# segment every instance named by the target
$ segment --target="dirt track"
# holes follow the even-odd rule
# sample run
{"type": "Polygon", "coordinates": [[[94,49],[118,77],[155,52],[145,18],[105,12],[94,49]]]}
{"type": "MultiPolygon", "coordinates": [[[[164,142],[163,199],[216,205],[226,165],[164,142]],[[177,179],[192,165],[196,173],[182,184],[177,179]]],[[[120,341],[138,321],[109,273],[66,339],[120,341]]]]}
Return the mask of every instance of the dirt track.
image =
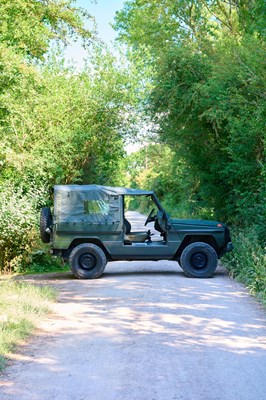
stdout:
{"type": "Polygon", "coordinates": [[[108,264],[103,277],[93,281],[81,281],[74,279],[70,273],[32,279],[56,287],[59,292],[59,302],[54,305],[54,314],[42,323],[37,333],[15,358],[2,377],[0,392],[1,400],[13,399],[26,400],[161,400],[265,400],[266,386],[266,324],[265,311],[250,297],[242,286],[229,279],[224,269],[220,267],[213,279],[201,280],[186,278],[176,263],[162,261],[157,262],[117,262],[108,264]]]}

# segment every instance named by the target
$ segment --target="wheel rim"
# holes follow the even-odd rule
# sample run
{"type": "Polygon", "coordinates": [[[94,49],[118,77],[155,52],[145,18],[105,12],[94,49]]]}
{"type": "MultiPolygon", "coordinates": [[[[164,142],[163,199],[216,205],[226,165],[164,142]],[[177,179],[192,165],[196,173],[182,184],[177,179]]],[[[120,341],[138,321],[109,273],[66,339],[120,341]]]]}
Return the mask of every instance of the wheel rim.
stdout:
{"type": "Polygon", "coordinates": [[[89,253],[85,253],[80,256],[78,260],[78,265],[79,263],[80,268],[87,270],[90,270],[94,268],[96,264],[96,258],[93,254],[89,253]]]}
{"type": "Polygon", "coordinates": [[[206,267],[208,261],[207,257],[204,253],[200,252],[193,253],[190,259],[191,264],[194,268],[198,269],[202,269],[202,268],[206,267]]]}

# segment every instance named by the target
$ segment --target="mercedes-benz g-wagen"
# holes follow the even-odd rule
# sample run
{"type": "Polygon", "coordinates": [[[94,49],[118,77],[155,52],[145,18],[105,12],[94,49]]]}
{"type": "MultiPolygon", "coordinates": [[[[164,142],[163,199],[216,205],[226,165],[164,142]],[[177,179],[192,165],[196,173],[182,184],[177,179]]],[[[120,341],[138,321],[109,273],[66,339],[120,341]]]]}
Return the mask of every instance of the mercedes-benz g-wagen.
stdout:
{"type": "Polygon", "coordinates": [[[233,249],[229,229],[224,223],[210,220],[188,220],[171,218],[163,208],[153,191],[92,185],[56,185],[54,189],[54,202],[53,213],[48,206],[41,209],[40,226],[41,238],[44,243],[50,243],[52,253],[57,256],[62,256],[64,260],[68,261],[75,278],[92,279],[100,277],[104,270],[107,262],[118,260],[173,260],[179,262],[182,269],[188,277],[205,278],[212,276],[217,267],[218,259],[233,249]],[[126,218],[125,211],[128,200],[135,197],[138,201],[141,197],[149,200],[152,205],[149,211],[144,226],[153,222],[156,235],[152,235],[151,230],[136,231],[132,229],[130,221],[126,218]]]}

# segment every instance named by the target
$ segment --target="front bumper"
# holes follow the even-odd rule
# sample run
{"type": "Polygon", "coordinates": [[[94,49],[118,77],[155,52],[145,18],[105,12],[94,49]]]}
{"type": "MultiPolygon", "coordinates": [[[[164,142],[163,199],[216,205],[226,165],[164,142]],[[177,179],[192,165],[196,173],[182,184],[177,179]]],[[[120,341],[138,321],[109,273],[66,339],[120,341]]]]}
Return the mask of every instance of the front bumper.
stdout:
{"type": "Polygon", "coordinates": [[[234,248],[234,247],[231,241],[229,242],[223,247],[218,256],[219,259],[225,254],[232,251],[234,248]]]}
{"type": "Polygon", "coordinates": [[[231,243],[233,242],[228,242],[226,246],[226,252],[231,252],[234,248],[233,244],[231,243]]]}

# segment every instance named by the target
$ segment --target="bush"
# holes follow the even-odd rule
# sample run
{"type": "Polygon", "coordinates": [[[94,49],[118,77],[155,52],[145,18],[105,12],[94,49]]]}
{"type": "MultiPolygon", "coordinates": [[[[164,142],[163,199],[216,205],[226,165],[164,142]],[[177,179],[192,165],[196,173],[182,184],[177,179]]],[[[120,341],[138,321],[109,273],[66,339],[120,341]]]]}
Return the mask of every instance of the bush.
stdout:
{"type": "Polygon", "coordinates": [[[45,246],[40,243],[37,250],[32,249],[31,253],[29,255],[26,265],[21,265],[19,270],[17,272],[33,274],[40,273],[52,272],[65,271],[69,269],[69,266],[63,262],[61,258],[54,257],[50,255],[46,248],[44,249],[45,246]]]}
{"type": "Polygon", "coordinates": [[[2,185],[0,188],[0,272],[15,272],[20,269],[22,265],[26,263],[27,259],[36,240],[37,234],[37,214],[36,209],[41,197],[41,192],[36,190],[25,194],[11,185],[2,185]]]}
{"type": "Polygon", "coordinates": [[[256,227],[252,227],[248,229],[232,232],[234,247],[235,245],[234,251],[225,257],[224,262],[233,277],[243,282],[250,290],[254,294],[262,301],[266,304],[266,248],[265,243],[259,241],[258,235],[258,231],[256,227]]]}

